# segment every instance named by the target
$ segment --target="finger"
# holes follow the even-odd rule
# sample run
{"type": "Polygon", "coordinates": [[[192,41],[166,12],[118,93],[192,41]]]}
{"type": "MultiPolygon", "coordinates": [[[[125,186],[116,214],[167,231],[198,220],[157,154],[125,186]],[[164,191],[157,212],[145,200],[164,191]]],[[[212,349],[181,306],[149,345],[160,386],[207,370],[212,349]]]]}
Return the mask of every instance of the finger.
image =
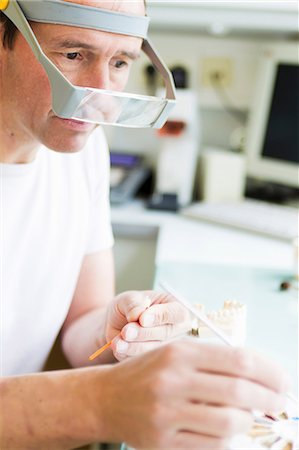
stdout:
{"type": "Polygon", "coordinates": [[[121,334],[122,338],[127,341],[141,342],[150,341],[163,341],[183,334],[190,330],[190,324],[187,322],[183,322],[176,324],[170,324],[166,325],[147,328],[140,326],[138,322],[131,322],[123,327],[121,334]]]}
{"type": "Polygon", "coordinates": [[[191,327],[191,322],[189,314],[187,310],[177,302],[171,300],[170,302],[158,304],[154,304],[141,314],[139,318],[139,323],[144,327],[152,327],[167,324],[173,324],[185,322],[188,322],[191,327]]]}
{"type": "Polygon", "coordinates": [[[200,371],[219,373],[245,378],[260,384],[273,390],[279,392],[286,392],[290,387],[290,380],[288,375],[284,369],[277,363],[251,350],[243,348],[234,348],[222,345],[212,344],[204,344],[199,342],[195,342],[195,339],[187,339],[187,338],[176,344],[178,348],[174,350],[182,353],[184,358],[193,360],[194,367],[200,371]]]}
{"type": "Polygon", "coordinates": [[[249,432],[253,424],[252,413],[240,409],[225,407],[218,407],[202,404],[189,403],[180,409],[179,416],[180,424],[180,428],[185,430],[218,438],[229,438],[236,434],[249,432]]]}
{"type": "Polygon", "coordinates": [[[283,410],[285,406],[286,401],[285,397],[261,385],[245,379],[202,372],[203,373],[193,374],[189,381],[189,391],[187,394],[193,401],[217,405],[229,406],[247,410],[273,411],[274,412],[283,410]]]}
{"type": "Polygon", "coordinates": [[[118,304],[117,302],[117,307],[120,313],[126,317],[127,322],[134,322],[138,320],[140,316],[151,304],[151,298],[146,293],[139,291],[131,291],[121,294],[120,293],[118,304]]]}
{"type": "Polygon", "coordinates": [[[113,340],[111,347],[113,351],[114,356],[120,361],[128,357],[138,355],[144,353],[162,345],[160,341],[152,341],[140,343],[136,343],[128,342],[118,337],[113,340]]]}

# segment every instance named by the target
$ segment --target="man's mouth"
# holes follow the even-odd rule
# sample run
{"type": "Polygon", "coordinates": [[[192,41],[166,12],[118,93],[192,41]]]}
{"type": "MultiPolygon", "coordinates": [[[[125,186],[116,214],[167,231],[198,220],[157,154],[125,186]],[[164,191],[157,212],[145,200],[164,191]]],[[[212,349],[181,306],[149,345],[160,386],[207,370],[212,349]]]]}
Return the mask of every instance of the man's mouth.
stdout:
{"type": "Polygon", "coordinates": [[[92,130],[95,126],[95,124],[78,120],[76,119],[69,119],[61,118],[57,116],[53,116],[57,119],[58,119],[61,124],[66,127],[69,128],[76,130],[87,131],[92,130]]]}

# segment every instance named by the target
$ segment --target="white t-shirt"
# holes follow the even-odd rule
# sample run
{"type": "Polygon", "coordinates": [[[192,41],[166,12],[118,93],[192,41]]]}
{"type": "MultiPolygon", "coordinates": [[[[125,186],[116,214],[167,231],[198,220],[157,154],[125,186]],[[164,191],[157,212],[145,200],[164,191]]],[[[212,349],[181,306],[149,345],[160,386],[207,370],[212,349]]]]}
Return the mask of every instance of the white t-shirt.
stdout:
{"type": "Polygon", "coordinates": [[[109,193],[109,157],[107,144],[103,131],[99,127],[90,137],[84,149],[80,152],[73,154],[63,154],[41,147],[35,160],[28,164],[0,164],[1,181],[0,200],[1,211],[0,230],[0,288],[1,304],[0,316],[1,324],[0,363],[1,375],[7,375],[34,372],[41,370],[69,309],[84,255],[112,247],[113,241],[110,220],[109,193]]]}

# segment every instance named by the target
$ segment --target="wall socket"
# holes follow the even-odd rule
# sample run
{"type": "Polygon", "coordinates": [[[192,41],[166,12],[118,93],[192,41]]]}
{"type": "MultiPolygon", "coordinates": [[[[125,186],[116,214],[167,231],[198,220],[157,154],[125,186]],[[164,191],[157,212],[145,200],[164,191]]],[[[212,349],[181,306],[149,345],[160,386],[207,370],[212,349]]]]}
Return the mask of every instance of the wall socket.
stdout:
{"type": "Polygon", "coordinates": [[[230,87],[232,83],[233,77],[233,64],[232,59],[224,57],[204,57],[201,62],[201,86],[207,88],[217,87],[217,86],[225,88],[230,87]]]}

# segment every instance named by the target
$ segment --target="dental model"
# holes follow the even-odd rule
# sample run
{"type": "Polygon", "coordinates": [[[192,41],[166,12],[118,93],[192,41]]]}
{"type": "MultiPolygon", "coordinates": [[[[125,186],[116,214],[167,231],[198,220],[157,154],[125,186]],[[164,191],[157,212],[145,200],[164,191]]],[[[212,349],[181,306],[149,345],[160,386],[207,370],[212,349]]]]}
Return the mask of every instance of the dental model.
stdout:
{"type": "MultiPolygon", "coordinates": [[[[210,320],[214,325],[218,327],[231,338],[232,342],[236,345],[240,346],[244,345],[246,337],[246,326],[247,310],[246,305],[236,301],[226,300],[224,303],[223,308],[209,312],[205,314],[205,306],[197,303],[196,308],[210,320]]],[[[201,339],[209,339],[215,337],[214,333],[206,326],[201,323],[199,319],[194,319],[192,326],[192,334],[199,337],[201,339]]]]}
{"type": "Polygon", "coordinates": [[[255,422],[250,432],[246,435],[240,435],[235,437],[231,442],[229,450],[298,450],[298,446],[299,442],[298,437],[298,423],[299,417],[294,417],[290,416],[285,412],[278,414],[266,414],[260,417],[259,421],[255,422]]]}

